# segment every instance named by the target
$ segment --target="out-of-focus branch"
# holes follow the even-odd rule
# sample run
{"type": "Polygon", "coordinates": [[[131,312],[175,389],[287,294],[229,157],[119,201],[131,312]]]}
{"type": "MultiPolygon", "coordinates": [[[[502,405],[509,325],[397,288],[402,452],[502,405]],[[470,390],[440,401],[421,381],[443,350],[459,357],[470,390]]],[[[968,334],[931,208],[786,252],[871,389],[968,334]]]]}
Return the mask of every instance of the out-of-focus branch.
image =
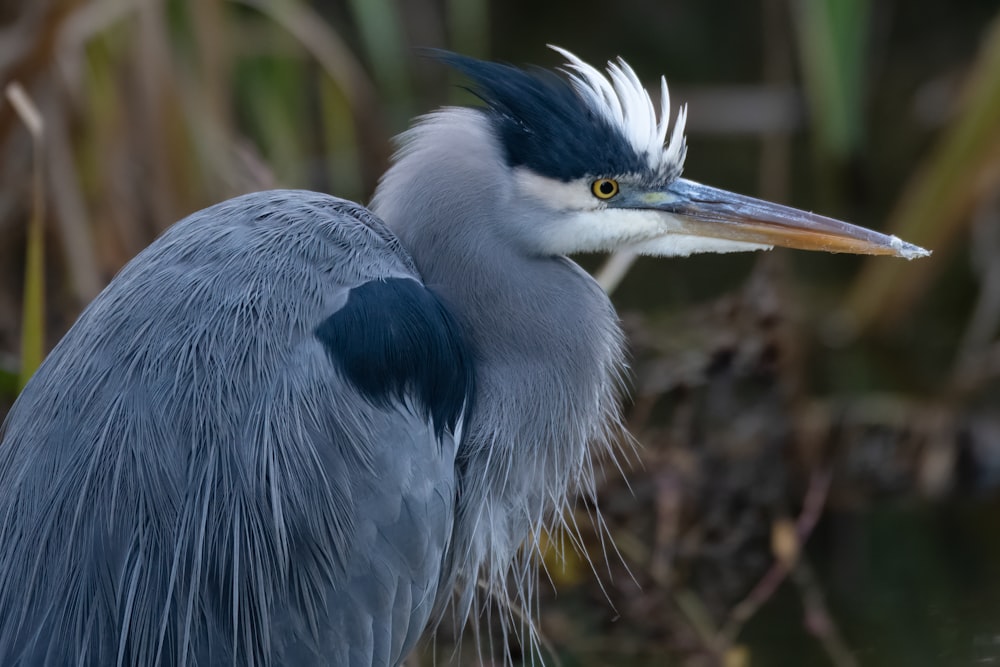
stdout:
{"type": "Polygon", "coordinates": [[[822,514],[829,488],[832,476],[829,470],[816,470],[812,474],[800,514],[795,523],[793,539],[795,543],[791,549],[786,548],[784,554],[777,553],[775,562],[744,599],[732,609],[727,620],[720,633],[723,643],[728,646],[735,640],[744,625],[772,596],[796,565],[801,546],[809,537],[822,514]]]}
{"type": "Polygon", "coordinates": [[[969,211],[984,194],[994,189],[1000,176],[1000,30],[999,15],[986,32],[980,54],[967,80],[956,119],[910,182],[900,199],[887,225],[888,231],[935,252],[933,256],[916,263],[868,260],[856,278],[841,311],[844,328],[856,334],[868,328],[888,329],[905,316],[947,259],[952,243],[967,223],[969,211]]]}

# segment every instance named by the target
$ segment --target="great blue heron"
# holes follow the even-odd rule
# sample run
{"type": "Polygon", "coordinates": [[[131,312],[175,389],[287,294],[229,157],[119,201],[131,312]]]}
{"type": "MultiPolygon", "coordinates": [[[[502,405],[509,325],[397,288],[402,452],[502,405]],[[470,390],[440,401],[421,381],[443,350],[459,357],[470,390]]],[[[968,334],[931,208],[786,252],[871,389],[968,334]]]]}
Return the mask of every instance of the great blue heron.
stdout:
{"type": "Polygon", "coordinates": [[[178,222],[127,265],[80,317],[25,388],[7,418],[0,447],[0,665],[397,665],[449,602],[460,620],[469,614],[482,587],[499,598],[531,597],[531,559],[526,550],[579,492],[594,493],[594,451],[607,449],[619,422],[622,335],[608,296],[566,254],[622,249],[659,256],[783,247],[918,257],[927,252],[890,236],[681,179],[685,151],[683,108],[670,128],[667,86],[661,81],[660,115],[632,69],[620,59],[602,73],[559,48],[568,63],[559,75],[443,54],[439,56],[469,78],[484,107],[439,109],[415,122],[378,187],[371,208],[305,190],[260,192],[225,201],[178,222]]]}

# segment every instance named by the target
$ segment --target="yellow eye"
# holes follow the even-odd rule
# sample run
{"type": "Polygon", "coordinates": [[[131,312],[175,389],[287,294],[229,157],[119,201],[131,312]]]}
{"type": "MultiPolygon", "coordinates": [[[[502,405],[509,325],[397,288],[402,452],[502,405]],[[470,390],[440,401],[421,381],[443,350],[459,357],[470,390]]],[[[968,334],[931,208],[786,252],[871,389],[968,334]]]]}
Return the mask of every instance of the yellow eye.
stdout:
{"type": "Polygon", "coordinates": [[[617,181],[613,179],[602,178],[594,181],[592,184],[592,191],[593,195],[600,199],[605,200],[610,199],[619,193],[619,185],[617,181]]]}

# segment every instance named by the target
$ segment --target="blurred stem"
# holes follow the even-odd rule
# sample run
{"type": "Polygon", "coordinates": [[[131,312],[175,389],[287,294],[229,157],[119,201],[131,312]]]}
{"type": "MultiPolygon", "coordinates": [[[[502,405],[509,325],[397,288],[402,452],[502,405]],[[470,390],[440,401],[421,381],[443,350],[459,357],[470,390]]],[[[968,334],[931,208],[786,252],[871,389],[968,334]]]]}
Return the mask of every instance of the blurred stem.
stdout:
{"type": "Polygon", "coordinates": [[[89,219],[89,213],[80,180],[80,174],[73,150],[69,121],[60,112],[64,99],[51,99],[60,93],[50,90],[45,106],[45,157],[51,217],[58,235],[66,265],[69,287],[75,295],[78,305],[89,303],[100,291],[104,284],[89,219]]]}
{"type": "MultiPolygon", "coordinates": [[[[719,634],[719,644],[729,646],[735,641],[745,625],[774,594],[797,563],[797,559],[788,561],[777,558],[771,567],[742,601],[732,608],[726,621],[719,634]]],[[[795,523],[795,537],[799,550],[809,538],[822,515],[825,508],[832,476],[830,470],[813,470],[806,494],[803,500],[801,512],[795,523]]]]}
{"type": "Polygon", "coordinates": [[[251,83],[250,97],[256,101],[249,114],[254,120],[262,149],[280,184],[302,183],[304,176],[304,167],[301,157],[305,152],[305,138],[299,129],[302,125],[303,110],[299,104],[301,99],[292,92],[304,88],[305,72],[294,61],[286,59],[274,59],[260,64],[258,74],[251,83]],[[274,91],[284,91],[278,94],[274,91]]]}
{"type": "Polygon", "coordinates": [[[837,212],[850,200],[848,170],[851,158],[859,153],[863,135],[863,91],[865,87],[866,44],[869,27],[869,0],[793,0],[792,5],[802,79],[809,113],[814,163],[812,181],[818,206],[826,210],[837,212]]]}
{"type": "MultiPolygon", "coordinates": [[[[762,0],[763,58],[763,80],[770,85],[788,85],[792,77],[790,62],[791,48],[782,0],[762,0]]],[[[791,160],[791,140],[790,133],[786,131],[772,131],[761,135],[761,148],[759,162],[759,180],[758,191],[762,198],[775,201],[787,201],[789,193],[789,179],[791,160]]]]}
{"type": "Polygon", "coordinates": [[[229,45],[228,25],[223,14],[223,0],[201,0],[191,4],[192,27],[199,56],[199,94],[203,99],[202,111],[210,114],[219,129],[228,133],[232,126],[232,117],[227,94],[227,82],[231,80],[231,56],[229,45]]]}
{"type": "Polygon", "coordinates": [[[857,150],[862,138],[862,93],[864,89],[866,44],[869,24],[869,0],[796,0],[793,5],[804,84],[809,101],[809,109],[817,133],[822,154],[842,162],[857,150]]]}
{"type": "MultiPolygon", "coordinates": [[[[49,2],[9,2],[2,5],[5,19],[9,19],[18,6],[32,6],[34,15],[30,25],[3,24],[0,42],[0,75],[5,82],[23,81],[32,83],[45,70],[59,47],[60,39],[66,23],[84,3],[84,0],[54,0],[49,2]],[[18,46],[27,47],[19,53],[18,46]]],[[[5,139],[18,122],[18,111],[0,103],[0,139],[5,139]]]]}
{"type": "Polygon", "coordinates": [[[351,116],[349,102],[342,91],[327,78],[318,82],[322,124],[324,129],[326,154],[332,190],[344,196],[360,198],[363,192],[364,186],[357,166],[360,161],[358,139],[355,125],[342,122],[343,118],[351,116]]]}
{"type": "Polygon", "coordinates": [[[980,54],[970,74],[962,95],[961,111],[919,170],[911,180],[891,215],[888,229],[906,240],[936,251],[932,257],[914,264],[868,259],[855,280],[842,311],[846,327],[856,334],[868,328],[889,329],[898,323],[925,290],[932,277],[941,267],[955,238],[968,222],[968,213],[979,197],[996,186],[1000,164],[1000,13],[987,30],[980,54]]]}
{"type": "Polygon", "coordinates": [[[33,146],[33,173],[31,213],[27,230],[26,262],[21,335],[21,362],[19,382],[19,389],[23,389],[42,361],[44,353],[44,286],[44,173],[43,168],[44,142],[44,126],[41,114],[21,85],[16,81],[7,85],[5,92],[7,99],[31,135],[33,146]]]}
{"type": "Polygon", "coordinates": [[[962,395],[974,390],[994,374],[990,363],[982,363],[990,357],[990,352],[1000,319],[1000,263],[994,260],[1000,256],[1000,192],[996,192],[973,214],[971,259],[979,279],[979,295],[971,313],[959,346],[947,392],[962,395]]]}
{"type": "Polygon", "coordinates": [[[181,97],[191,134],[196,139],[192,147],[205,174],[222,181],[214,186],[227,188],[235,194],[242,191],[241,183],[233,176],[238,173],[234,148],[236,134],[229,85],[233,78],[234,60],[231,44],[230,24],[225,14],[224,0],[201,0],[190,4],[190,20],[198,62],[187,77],[181,77],[182,88],[187,90],[181,97]]]}
{"type": "Polygon", "coordinates": [[[805,610],[807,626],[820,643],[834,667],[858,667],[859,663],[843,639],[827,607],[824,593],[818,580],[807,560],[801,559],[792,572],[792,579],[799,589],[805,610]]]}
{"type": "Polygon", "coordinates": [[[349,0],[362,41],[377,82],[393,105],[393,125],[403,127],[412,116],[411,103],[413,97],[403,47],[406,42],[396,7],[392,0],[349,0]]]}
{"type": "Polygon", "coordinates": [[[673,600],[679,610],[683,613],[691,627],[696,633],[705,648],[713,653],[718,654],[722,653],[728,646],[725,642],[725,638],[719,633],[711,619],[711,615],[701,598],[692,590],[685,588],[679,588],[673,592],[673,600]]]}
{"type": "Polygon", "coordinates": [[[597,272],[595,277],[597,281],[607,294],[611,295],[615,291],[634,263],[638,256],[635,252],[624,250],[619,250],[611,255],[597,272]]]}
{"type": "Polygon", "coordinates": [[[379,107],[377,91],[367,73],[335,29],[310,7],[299,2],[281,2],[274,0],[233,0],[257,9],[286,29],[315,60],[335,84],[351,109],[356,131],[359,166],[363,183],[366,188],[375,183],[388,161],[388,145],[379,107]]]}
{"type": "Polygon", "coordinates": [[[153,220],[155,233],[160,233],[173,223],[184,208],[176,195],[188,169],[185,152],[177,149],[181,146],[180,98],[172,62],[172,52],[166,3],[162,0],[137,3],[135,27],[136,31],[130,47],[132,58],[129,68],[130,84],[137,93],[134,97],[137,114],[127,122],[145,139],[147,149],[136,155],[145,178],[142,199],[149,203],[148,214],[153,220]]]}

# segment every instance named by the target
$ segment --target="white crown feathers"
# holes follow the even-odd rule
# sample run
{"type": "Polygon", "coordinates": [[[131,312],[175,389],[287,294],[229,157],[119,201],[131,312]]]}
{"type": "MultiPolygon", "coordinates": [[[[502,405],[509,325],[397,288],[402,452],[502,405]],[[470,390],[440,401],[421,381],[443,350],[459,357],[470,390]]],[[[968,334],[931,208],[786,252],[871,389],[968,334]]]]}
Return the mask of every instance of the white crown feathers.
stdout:
{"type": "Polygon", "coordinates": [[[591,107],[619,129],[636,151],[648,159],[650,168],[665,177],[674,178],[680,175],[686,153],[684,130],[687,113],[687,105],[681,105],[668,140],[670,113],[670,97],[665,77],[661,77],[660,112],[659,120],[650,96],[631,67],[620,56],[616,62],[609,61],[606,76],[570,52],[557,46],[548,46],[567,59],[568,63],[564,69],[574,88],[591,107]]]}

